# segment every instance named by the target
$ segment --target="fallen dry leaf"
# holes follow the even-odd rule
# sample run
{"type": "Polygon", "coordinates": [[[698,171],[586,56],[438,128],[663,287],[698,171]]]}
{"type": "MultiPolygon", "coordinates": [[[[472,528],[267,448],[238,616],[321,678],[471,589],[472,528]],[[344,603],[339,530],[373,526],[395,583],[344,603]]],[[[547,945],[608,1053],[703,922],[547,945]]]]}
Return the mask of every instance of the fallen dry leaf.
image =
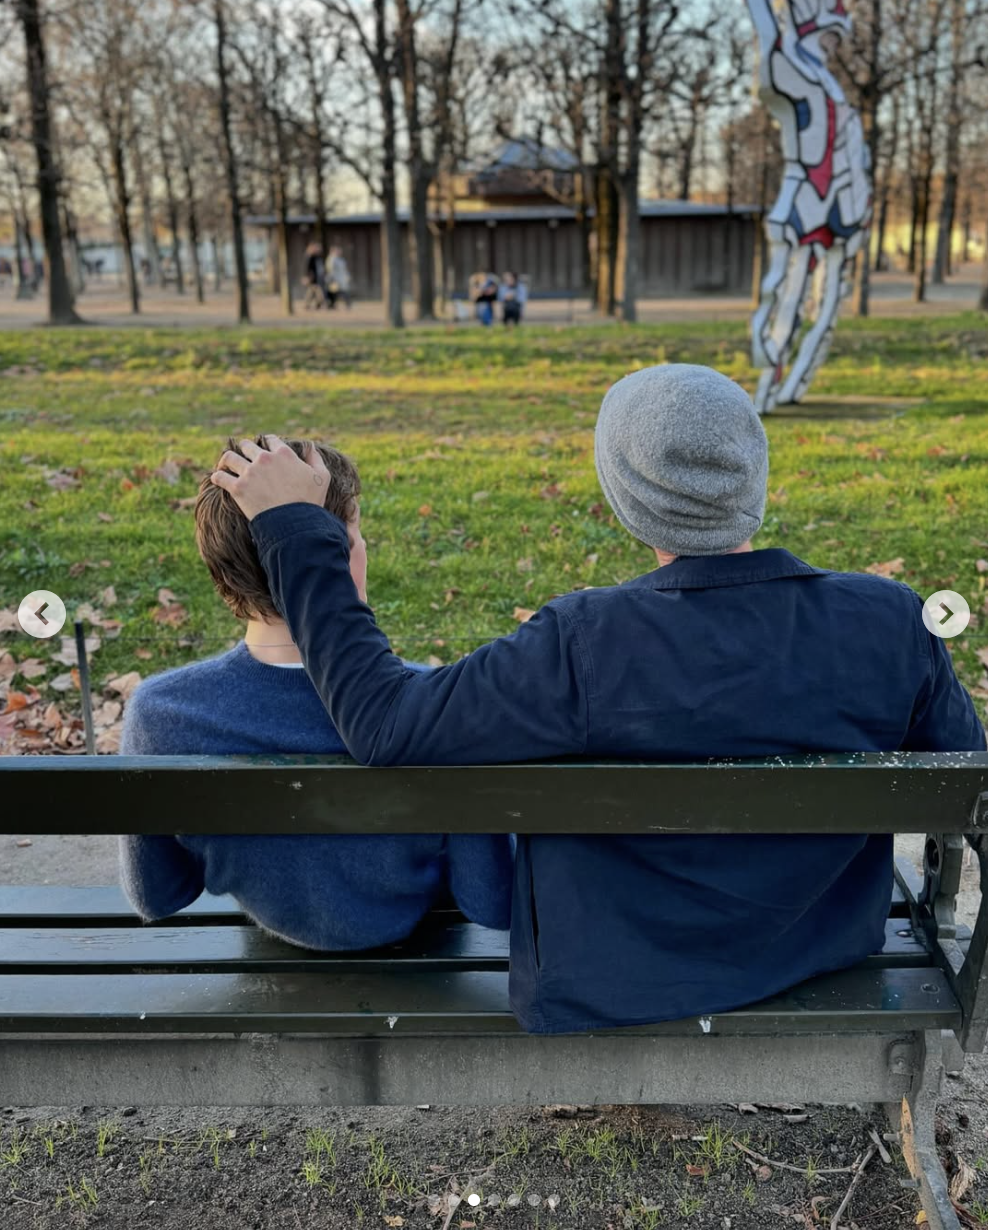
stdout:
{"type": "Polygon", "coordinates": [[[187,611],[182,605],[176,602],[169,602],[158,607],[152,614],[152,619],[157,623],[173,627],[179,627],[187,618],[187,611]]]}
{"type": "Polygon", "coordinates": [[[96,736],[96,750],[98,754],[115,755],[119,753],[122,730],[120,725],[101,730],[96,736]]]}
{"type": "Polygon", "coordinates": [[[513,617],[517,622],[522,623],[528,622],[537,613],[533,610],[518,606],[513,609],[513,617]]]}
{"type": "Polygon", "coordinates": [[[104,512],[97,512],[97,519],[105,523],[113,523],[114,519],[112,515],[104,512]]]}
{"type": "Polygon", "coordinates": [[[30,658],[19,663],[18,672],[24,679],[32,679],[45,675],[47,671],[47,665],[39,659],[34,658],[30,658]]]}
{"type": "Polygon", "coordinates": [[[0,656],[0,682],[7,681],[13,678],[17,671],[17,663],[11,654],[5,651],[0,656]]]}
{"type": "Polygon", "coordinates": [[[876,562],[869,565],[865,570],[868,573],[875,575],[886,577],[890,577],[902,571],[904,567],[904,559],[900,557],[883,563],[876,562]]]}
{"type": "Polygon", "coordinates": [[[113,677],[106,682],[105,686],[106,690],[120,696],[125,700],[129,699],[135,689],[141,681],[142,677],[139,672],[133,671],[122,675],[113,677]]]}
{"type": "Polygon", "coordinates": [[[22,692],[12,690],[8,693],[7,700],[7,705],[3,713],[7,714],[19,711],[24,709],[28,706],[30,702],[27,695],[22,692]]]}
{"type": "Polygon", "coordinates": [[[980,573],[984,573],[988,572],[988,560],[982,559],[978,559],[975,564],[976,570],[980,573]]]}
{"type": "Polygon", "coordinates": [[[180,466],[170,459],[166,459],[158,468],[154,473],[169,485],[173,486],[177,484],[181,477],[182,472],[180,466]]]}
{"type": "Polygon", "coordinates": [[[135,650],[135,656],[142,660],[150,660],[153,656],[152,651],[142,647],[140,647],[135,650]]]}
{"type": "Polygon", "coordinates": [[[981,663],[986,667],[988,667],[988,647],[983,647],[976,650],[976,656],[981,663]]]}
{"type": "Polygon", "coordinates": [[[443,660],[435,655],[430,655],[427,659],[427,665],[434,667],[440,667],[444,665],[443,660]]]}
{"type": "Polygon", "coordinates": [[[116,604],[117,598],[114,585],[110,585],[100,592],[99,599],[103,606],[109,607],[116,604]]]}
{"type": "Polygon", "coordinates": [[[49,687],[54,690],[60,692],[66,692],[73,688],[78,686],[75,676],[76,672],[69,673],[67,672],[57,676],[49,682],[49,687]]]}
{"type": "Polygon", "coordinates": [[[686,1164],[686,1170],[689,1175],[696,1177],[707,1177],[709,1173],[709,1168],[707,1167],[691,1163],[686,1164]]]}
{"type": "Polygon", "coordinates": [[[738,1108],[739,1113],[746,1114],[758,1114],[758,1109],[756,1105],[748,1103],[743,1103],[738,1105],[737,1110],[738,1108]]]}
{"type": "Polygon", "coordinates": [[[33,841],[28,838],[17,840],[16,844],[17,848],[25,848],[33,846],[33,841]]]}
{"type": "MultiPolygon", "coordinates": [[[[64,665],[71,666],[78,666],[78,656],[75,637],[60,637],[61,647],[60,653],[54,656],[54,660],[64,665]]],[[[101,643],[100,637],[93,635],[84,638],[85,654],[90,657],[99,650],[101,643]]]]}
{"type": "Polygon", "coordinates": [[[432,506],[428,504],[423,504],[418,509],[418,515],[422,517],[428,517],[432,515],[432,506]]]}
{"type": "Polygon", "coordinates": [[[769,1181],[773,1178],[774,1172],[770,1166],[763,1164],[754,1169],[754,1174],[755,1178],[758,1183],[765,1183],[769,1181]]]}
{"type": "Polygon", "coordinates": [[[17,615],[16,609],[8,610],[4,609],[0,609],[0,632],[10,631],[14,631],[18,632],[22,631],[17,615]]]}
{"type": "Polygon", "coordinates": [[[957,1168],[950,1182],[949,1193],[952,1200],[956,1202],[962,1201],[970,1188],[977,1178],[977,1172],[958,1154],[956,1158],[957,1168]]]}
{"type": "Polygon", "coordinates": [[[52,489],[61,491],[69,490],[79,486],[79,477],[81,470],[75,469],[73,470],[45,470],[45,481],[52,489]]]}
{"type": "Polygon", "coordinates": [[[122,704],[118,701],[105,701],[93,710],[93,722],[95,727],[104,727],[111,726],[119,720],[122,712],[122,704]]]}

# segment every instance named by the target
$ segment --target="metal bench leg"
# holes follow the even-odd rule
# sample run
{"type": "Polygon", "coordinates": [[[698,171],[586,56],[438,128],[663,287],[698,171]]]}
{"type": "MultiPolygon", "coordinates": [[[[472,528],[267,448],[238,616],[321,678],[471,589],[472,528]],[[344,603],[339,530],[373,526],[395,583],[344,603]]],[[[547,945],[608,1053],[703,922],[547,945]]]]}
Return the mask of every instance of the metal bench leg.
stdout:
{"type": "Polygon", "coordinates": [[[928,1030],[925,1034],[919,1048],[922,1063],[917,1068],[911,1092],[899,1103],[889,1103],[886,1108],[893,1128],[898,1133],[903,1155],[918,1191],[930,1230],[962,1230],[949,1194],[947,1179],[936,1150],[935,1133],[935,1111],[943,1074],[943,1057],[940,1031],[928,1030]]]}

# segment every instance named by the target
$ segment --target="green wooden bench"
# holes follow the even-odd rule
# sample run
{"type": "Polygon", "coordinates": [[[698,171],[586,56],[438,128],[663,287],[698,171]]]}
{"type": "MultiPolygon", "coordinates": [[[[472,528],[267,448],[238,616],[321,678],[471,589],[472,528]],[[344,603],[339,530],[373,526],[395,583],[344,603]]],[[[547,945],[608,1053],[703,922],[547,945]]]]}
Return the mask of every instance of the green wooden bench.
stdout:
{"type": "Polygon", "coordinates": [[[0,1104],[255,1105],[813,1102],[886,1104],[933,1230],[958,1227],[934,1145],[933,1114],[944,1068],[983,1048],[988,1027],[988,891],[972,934],[955,925],[954,908],[965,841],[977,852],[983,889],[988,889],[988,753],[825,757],[696,765],[586,764],[367,769],[340,758],[0,758],[0,778],[8,821],[21,832],[102,833],[344,832],[741,833],[927,833],[926,879],[900,867],[883,952],[846,971],[817,978],[772,999],[740,1010],[647,1027],[550,1038],[524,1035],[507,1009],[507,936],[473,927],[452,911],[436,911],[409,940],[379,952],[315,954],[293,948],[246,924],[230,900],[206,897],[164,925],[140,926],[116,888],[0,887],[0,1104]]]}

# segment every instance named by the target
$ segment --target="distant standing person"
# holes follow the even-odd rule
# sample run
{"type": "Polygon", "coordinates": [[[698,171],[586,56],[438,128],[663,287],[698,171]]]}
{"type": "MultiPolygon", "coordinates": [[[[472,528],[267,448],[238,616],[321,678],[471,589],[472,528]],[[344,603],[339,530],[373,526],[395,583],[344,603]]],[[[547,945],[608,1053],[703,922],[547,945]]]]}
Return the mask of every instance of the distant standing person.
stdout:
{"type": "Polygon", "coordinates": [[[329,292],[332,297],[330,306],[334,306],[336,297],[341,297],[347,309],[351,308],[351,276],[347,262],[339,246],[335,246],[330,249],[329,256],[329,292]]]}
{"type": "Polygon", "coordinates": [[[513,325],[517,326],[522,322],[524,307],[527,301],[528,291],[527,285],[521,281],[515,272],[504,272],[498,294],[498,298],[502,306],[502,320],[505,326],[513,325]]]}
{"type": "Polygon", "coordinates": [[[493,306],[498,297],[498,282],[493,273],[476,273],[471,279],[471,296],[474,302],[477,318],[483,326],[488,327],[493,324],[494,316],[493,306]]]}
{"type": "Polygon", "coordinates": [[[324,302],[329,307],[334,306],[334,301],[330,297],[326,283],[326,268],[319,242],[313,242],[306,248],[306,292],[304,302],[306,308],[320,309],[324,302]]]}

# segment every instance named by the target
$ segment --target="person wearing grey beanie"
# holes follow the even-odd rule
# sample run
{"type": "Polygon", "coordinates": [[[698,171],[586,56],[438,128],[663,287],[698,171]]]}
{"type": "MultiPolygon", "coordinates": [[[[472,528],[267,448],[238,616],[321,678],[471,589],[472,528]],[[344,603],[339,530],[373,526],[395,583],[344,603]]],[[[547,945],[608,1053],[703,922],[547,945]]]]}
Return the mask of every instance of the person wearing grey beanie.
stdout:
{"type": "MultiPolygon", "coordinates": [[[[347,529],[321,507],[327,475],[269,436],[270,452],[243,445],[243,456],[227,454],[212,481],[229,489],[246,515],[274,601],[289,625],[315,689],[354,758],[367,764],[468,765],[555,759],[679,762],[840,752],[984,751],[985,733],[942,640],[926,630],[920,596],[895,580],[813,567],[778,545],[752,547],[764,515],[769,453],[765,433],[745,390],[710,368],[669,364],[626,375],[605,393],[596,430],[596,471],[618,523],[653,550],[659,567],[624,582],[612,584],[557,596],[510,635],[493,640],[449,666],[419,675],[404,667],[354,588],[347,562],[347,529]]],[[[524,1028],[539,1034],[605,1029],[728,1011],[779,993],[814,975],[851,965],[883,947],[893,885],[891,837],[863,835],[559,835],[519,834],[514,875],[509,982],[511,1008],[524,1028]]],[[[558,828],[561,803],[547,794],[540,806],[558,828]]],[[[600,774],[587,768],[589,797],[607,789],[600,774]]],[[[661,794],[647,804],[648,817],[662,818],[661,794]]],[[[581,522],[573,519],[572,550],[580,552],[581,522]]]]}
{"type": "Polygon", "coordinates": [[[734,551],[749,541],[763,522],[768,471],[768,445],[764,427],[748,394],[736,383],[711,368],[679,363],[644,368],[620,379],[605,395],[595,430],[595,458],[598,477],[605,496],[621,524],[640,541],[671,556],[708,556],[734,551]]]}

